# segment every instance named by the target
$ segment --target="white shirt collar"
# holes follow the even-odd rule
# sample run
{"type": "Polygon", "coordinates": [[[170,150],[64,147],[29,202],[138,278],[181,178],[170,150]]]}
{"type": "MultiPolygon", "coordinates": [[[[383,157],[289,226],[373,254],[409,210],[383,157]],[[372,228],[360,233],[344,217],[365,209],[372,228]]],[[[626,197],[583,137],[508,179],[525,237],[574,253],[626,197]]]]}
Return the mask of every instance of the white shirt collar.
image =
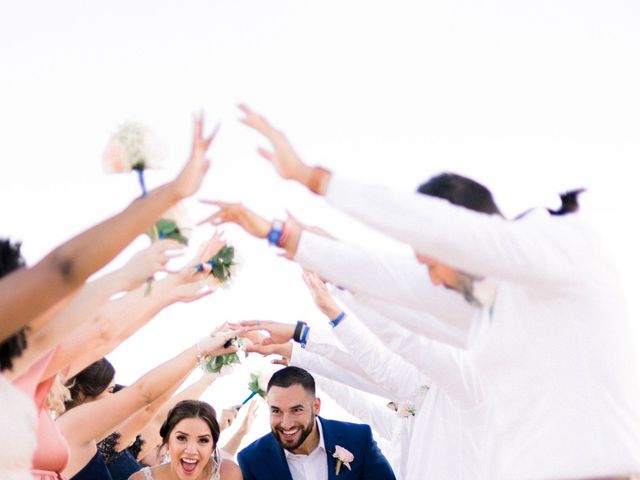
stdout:
{"type": "Polygon", "coordinates": [[[321,449],[326,452],[321,422],[320,422],[316,416],[316,424],[318,431],[319,438],[319,442],[316,448],[311,452],[307,455],[303,454],[295,454],[286,449],[283,450],[287,459],[292,458],[306,457],[312,455],[316,450],[321,449]]]}

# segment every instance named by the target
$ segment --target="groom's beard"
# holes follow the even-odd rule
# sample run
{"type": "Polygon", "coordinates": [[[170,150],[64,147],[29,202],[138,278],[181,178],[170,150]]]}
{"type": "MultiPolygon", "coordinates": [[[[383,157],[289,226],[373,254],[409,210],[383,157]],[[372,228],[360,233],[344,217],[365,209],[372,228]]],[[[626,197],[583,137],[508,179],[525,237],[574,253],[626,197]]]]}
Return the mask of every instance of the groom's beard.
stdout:
{"type": "Polygon", "coordinates": [[[278,443],[281,447],[290,451],[294,450],[300,447],[302,444],[312,432],[315,424],[315,415],[312,415],[311,419],[307,425],[298,425],[295,427],[300,429],[297,437],[290,441],[285,440],[281,427],[272,428],[272,433],[278,443]]]}

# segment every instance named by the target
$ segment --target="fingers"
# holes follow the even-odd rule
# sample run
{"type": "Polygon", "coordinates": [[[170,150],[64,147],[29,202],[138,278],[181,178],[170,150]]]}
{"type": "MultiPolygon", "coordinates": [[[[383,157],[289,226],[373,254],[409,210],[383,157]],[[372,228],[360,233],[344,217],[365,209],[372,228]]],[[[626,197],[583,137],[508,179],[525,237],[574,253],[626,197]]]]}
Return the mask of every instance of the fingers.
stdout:
{"type": "Polygon", "coordinates": [[[256,415],[260,405],[256,399],[254,399],[250,405],[249,412],[251,415],[252,419],[255,418],[255,414],[256,415]]]}
{"type": "Polygon", "coordinates": [[[259,127],[259,123],[261,119],[259,115],[251,109],[244,103],[241,103],[237,105],[241,112],[245,115],[244,118],[240,118],[240,122],[259,131],[261,131],[259,127]]]}
{"type": "Polygon", "coordinates": [[[213,214],[197,223],[198,226],[208,223],[215,226],[220,225],[225,222],[230,221],[225,219],[225,210],[219,210],[213,214]]]}
{"type": "Polygon", "coordinates": [[[254,113],[247,105],[243,103],[240,103],[236,106],[247,116],[249,116],[254,113]]]}
{"type": "Polygon", "coordinates": [[[267,354],[266,351],[261,344],[253,344],[251,345],[246,345],[244,349],[246,353],[257,353],[263,355],[267,354]]]}
{"type": "Polygon", "coordinates": [[[195,301],[205,297],[214,293],[214,290],[209,288],[204,288],[206,289],[201,290],[187,298],[183,298],[183,302],[187,303],[195,301]]]}
{"type": "Polygon", "coordinates": [[[273,163],[275,160],[275,155],[271,151],[261,147],[260,146],[257,150],[260,156],[273,163]]]}
{"type": "Polygon", "coordinates": [[[229,204],[226,202],[213,200],[203,199],[199,199],[199,202],[210,205],[218,206],[219,207],[223,207],[229,204]]]}
{"type": "Polygon", "coordinates": [[[176,250],[185,249],[184,245],[177,241],[173,239],[167,239],[165,238],[153,243],[152,248],[159,250],[159,251],[176,250]]]}
{"type": "Polygon", "coordinates": [[[194,152],[195,151],[202,136],[203,124],[203,112],[201,111],[194,115],[194,126],[193,143],[192,147],[194,152]]]}
{"type": "Polygon", "coordinates": [[[205,150],[207,150],[219,131],[221,125],[222,124],[218,123],[212,132],[205,140],[205,150]]]}
{"type": "Polygon", "coordinates": [[[289,364],[288,360],[283,357],[279,358],[281,359],[275,359],[271,360],[271,363],[285,366],[288,366],[289,364]]]}
{"type": "Polygon", "coordinates": [[[206,204],[215,206],[220,209],[208,217],[198,222],[197,225],[201,225],[207,223],[218,225],[230,221],[234,222],[235,218],[233,214],[233,209],[234,205],[226,202],[209,200],[202,200],[201,198],[200,202],[206,204]]]}
{"type": "Polygon", "coordinates": [[[244,118],[240,118],[240,122],[258,131],[266,136],[268,136],[276,131],[267,120],[266,118],[260,115],[245,104],[241,103],[237,105],[241,112],[245,115],[244,118]]]}
{"type": "Polygon", "coordinates": [[[303,277],[309,286],[315,291],[319,293],[328,293],[328,289],[327,289],[326,285],[315,272],[309,271],[305,271],[303,277]]]}
{"type": "Polygon", "coordinates": [[[311,281],[308,274],[308,271],[305,270],[303,273],[302,277],[304,282],[308,289],[313,290],[313,285],[312,287],[311,281]]]}
{"type": "Polygon", "coordinates": [[[251,320],[247,321],[243,321],[236,323],[232,324],[240,328],[247,328],[247,331],[258,330],[261,328],[255,328],[253,327],[258,327],[262,324],[263,325],[267,322],[256,320],[251,320]]]}
{"type": "Polygon", "coordinates": [[[279,253],[278,252],[277,256],[284,258],[288,260],[293,261],[294,257],[294,255],[288,252],[284,251],[279,253]]]}

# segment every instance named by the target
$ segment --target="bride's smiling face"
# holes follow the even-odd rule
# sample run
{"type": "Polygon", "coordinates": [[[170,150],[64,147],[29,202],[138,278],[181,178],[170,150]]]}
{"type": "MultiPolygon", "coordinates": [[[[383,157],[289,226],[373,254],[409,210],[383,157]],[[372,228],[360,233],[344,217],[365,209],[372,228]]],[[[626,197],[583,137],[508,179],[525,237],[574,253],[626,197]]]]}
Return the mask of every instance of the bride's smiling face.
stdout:
{"type": "Polygon", "coordinates": [[[210,428],[205,421],[198,417],[185,418],[178,422],[170,435],[168,443],[168,448],[171,460],[171,468],[176,475],[181,480],[192,480],[203,478],[202,474],[207,468],[213,451],[215,447],[210,428]]]}

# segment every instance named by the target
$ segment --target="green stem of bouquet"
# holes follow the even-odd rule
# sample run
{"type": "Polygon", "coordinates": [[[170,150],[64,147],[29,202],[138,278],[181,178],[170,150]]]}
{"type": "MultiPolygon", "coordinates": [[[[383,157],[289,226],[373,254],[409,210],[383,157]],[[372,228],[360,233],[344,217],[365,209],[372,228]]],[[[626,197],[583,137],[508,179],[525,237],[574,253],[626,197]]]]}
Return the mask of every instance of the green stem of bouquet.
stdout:
{"type": "MultiPolygon", "coordinates": [[[[150,235],[152,243],[154,243],[159,240],[159,235],[158,230],[155,224],[151,227],[151,230],[150,235]]],[[[146,284],[145,295],[146,296],[150,295],[151,291],[152,291],[153,283],[154,282],[153,277],[152,277],[147,280],[146,284]]]]}

